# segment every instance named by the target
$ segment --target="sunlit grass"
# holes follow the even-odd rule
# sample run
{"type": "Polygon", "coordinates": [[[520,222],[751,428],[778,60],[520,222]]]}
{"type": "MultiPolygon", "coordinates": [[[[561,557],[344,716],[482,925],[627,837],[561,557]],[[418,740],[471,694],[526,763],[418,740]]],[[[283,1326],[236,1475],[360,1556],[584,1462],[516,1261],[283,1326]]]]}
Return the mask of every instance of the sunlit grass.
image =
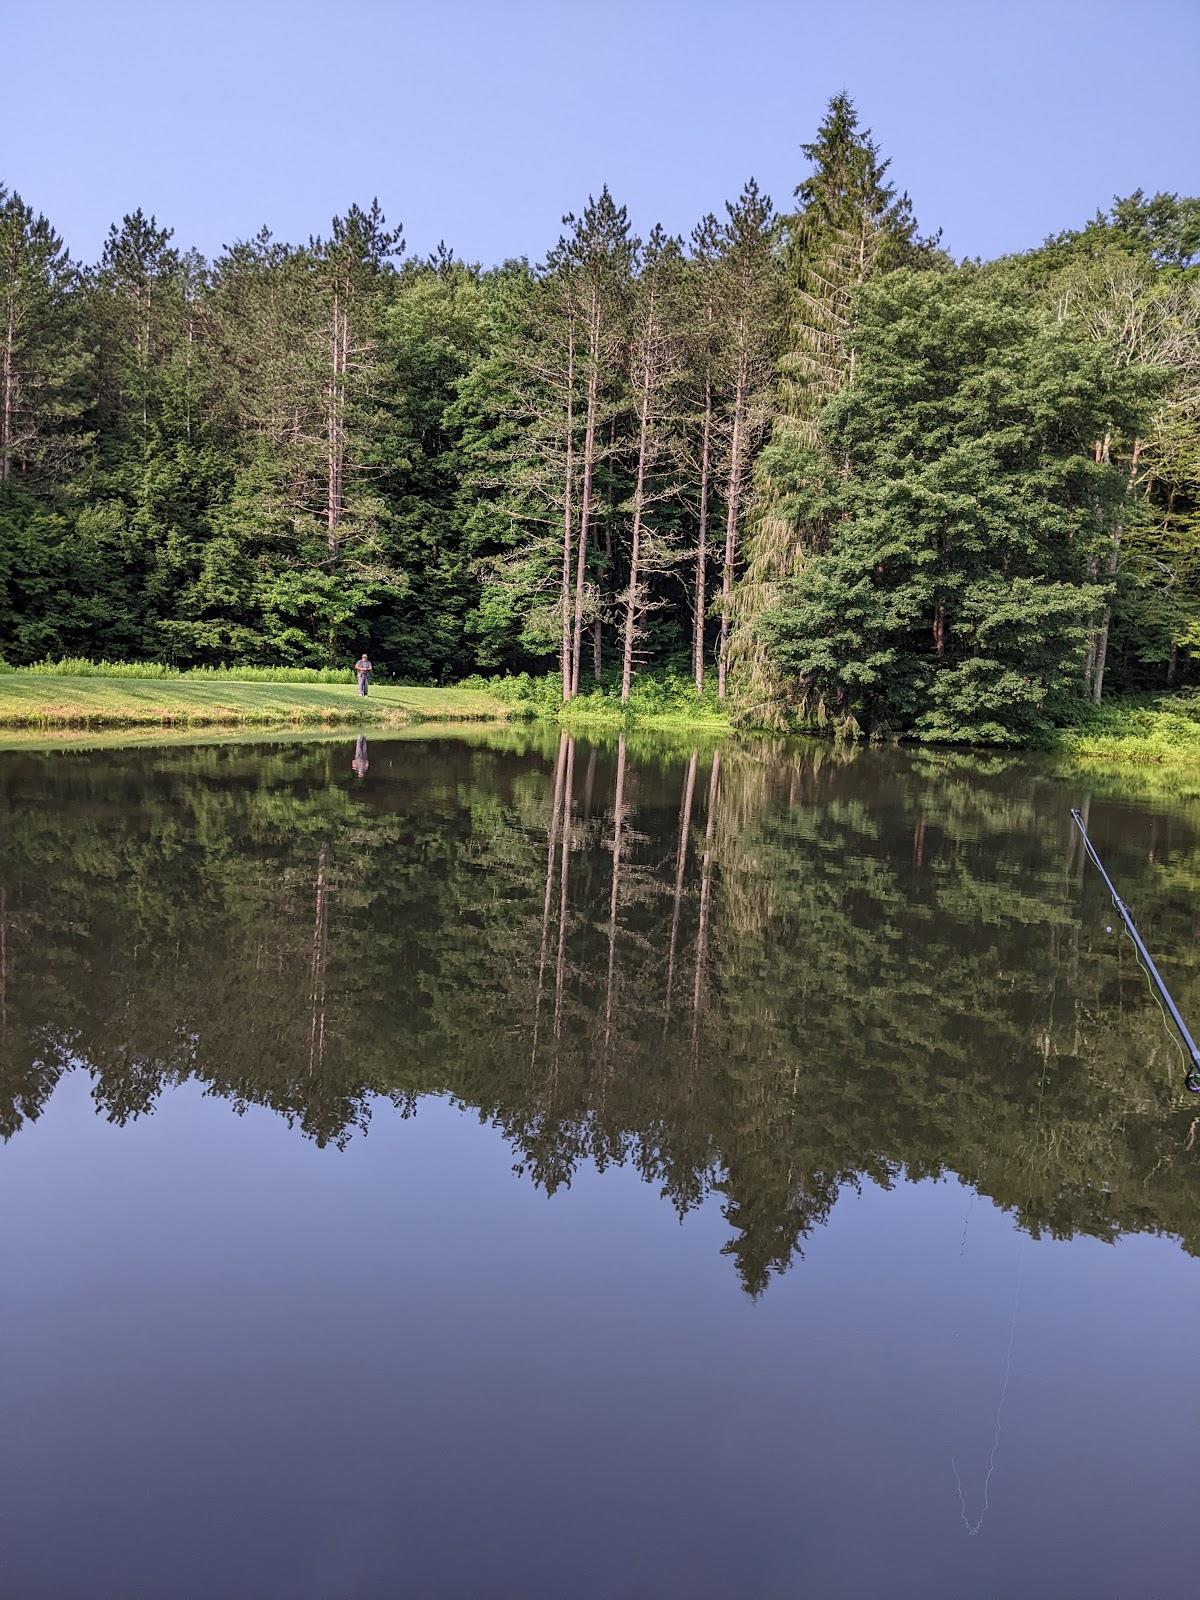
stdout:
{"type": "Polygon", "coordinates": [[[1080,762],[1144,767],[1191,766],[1200,763],[1200,702],[1190,692],[1177,695],[1114,702],[1091,711],[1076,724],[1061,731],[1057,743],[1059,751],[1080,762]]]}
{"type": "Polygon", "coordinates": [[[375,725],[386,726],[429,720],[489,720],[507,718],[510,709],[490,693],[476,688],[374,685],[368,698],[360,697],[354,684],[255,682],[204,676],[144,679],[10,672],[0,675],[0,727],[115,726],[375,725]]]}

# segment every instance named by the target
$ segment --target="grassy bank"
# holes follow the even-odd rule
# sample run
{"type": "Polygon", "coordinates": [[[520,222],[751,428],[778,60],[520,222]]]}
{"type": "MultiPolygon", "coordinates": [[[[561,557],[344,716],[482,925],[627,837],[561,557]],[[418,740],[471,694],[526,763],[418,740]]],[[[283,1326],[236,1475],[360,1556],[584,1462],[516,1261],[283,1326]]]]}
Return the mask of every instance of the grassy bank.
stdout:
{"type": "MultiPolygon", "coordinates": [[[[472,678],[452,687],[374,685],[364,700],[347,674],[293,669],[244,669],[244,679],[228,669],[183,672],[165,667],[65,662],[24,670],[0,669],[0,730],[8,730],[243,729],[349,727],[397,728],[415,724],[534,720],[583,734],[612,737],[637,731],[665,739],[719,739],[732,729],[727,711],[710,684],[699,698],[689,676],[670,672],[637,677],[629,703],[622,705],[617,683],[586,684],[581,694],[564,706],[557,675],[472,678]]],[[[1200,693],[1185,692],[1111,702],[1100,708],[1081,708],[1076,721],[1056,734],[1052,751],[1063,764],[1077,770],[1153,774],[1200,787],[1200,693]]]]}
{"type": "Polygon", "coordinates": [[[1059,731],[1055,751],[1078,765],[1097,767],[1120,767],[1200,769],[1200,698],[1189,691],[1174,695],[1162,695],[1115,701],[1082,715],[1075,724],[1059,731]]]}
{"type": "Polygon", "coordinates": [[[425,721],[499,720],[511,716],[511,708],[485,690],[472,687],[435,688],[375,685],[365,700],[351,683],[242,681],[205,675],[140,679],[16,672],[0,672],[0,728],[102,727],[307,726],[329,725],[396,726],[425,721]]]}
{"type": "Polygon", "coordinates": [[[555,724],[573,733],[616,733],[637,729],[702,735],[705,739],[728,733],[732,727],[725,704],[716,697],[715,683],[708,684],[703,695],[697,696],[690,676],[668,670],[637,675],[628,703],[621,703],[618,677],[610,674],[597,683],[586,673],[579,694],[566,704],[561,697],[561,677],[556,673],[538,677],[525,674],[488,678],[476,677],[465,680],[463,687],[495,695],[517,714],[555,724]]]}

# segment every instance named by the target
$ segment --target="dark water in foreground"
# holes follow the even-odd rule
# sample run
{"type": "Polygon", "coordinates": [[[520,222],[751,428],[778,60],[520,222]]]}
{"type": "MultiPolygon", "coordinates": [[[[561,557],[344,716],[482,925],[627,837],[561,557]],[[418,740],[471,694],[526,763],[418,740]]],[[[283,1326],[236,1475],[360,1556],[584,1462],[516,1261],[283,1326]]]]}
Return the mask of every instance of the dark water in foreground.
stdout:
{"type": "Polygon", "coordinates": [[[1187,1015],[1200,1022],[1200,808],[1095,795],[1024,763],[876,752],[617,749],[520,730],[460,739],[0,754],[0,1595],[18,1600],[198,1596],[1171,1597],[1195,1594],[1200,1104],[1183,1094],[1180,1056],[1071,834],[1069,806],[1087,805],[1093,834],[1187,1015]]]}

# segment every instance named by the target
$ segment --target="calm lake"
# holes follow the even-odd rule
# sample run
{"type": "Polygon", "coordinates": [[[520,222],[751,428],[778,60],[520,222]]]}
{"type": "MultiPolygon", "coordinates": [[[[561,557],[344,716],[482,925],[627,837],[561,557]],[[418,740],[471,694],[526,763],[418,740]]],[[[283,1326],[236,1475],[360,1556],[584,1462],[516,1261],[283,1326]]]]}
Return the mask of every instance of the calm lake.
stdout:
{"type": "Polygon", "coordinates": [[[0,1326],[0,1594],[7,1600],[160,1600],[164,1597],[772,1597],[1183,1597],[1196,1593],[1197,1335],[1200,1317],[1200,1101],[1184,1093],[1181,1055],[1071,825],[1077,804],[1192,1026],[1200,1024],[1200,803],[1063,778],[1027,759],[887,751],[569,741],[536,726],[464,735],[0,752],[0,1326]]]}

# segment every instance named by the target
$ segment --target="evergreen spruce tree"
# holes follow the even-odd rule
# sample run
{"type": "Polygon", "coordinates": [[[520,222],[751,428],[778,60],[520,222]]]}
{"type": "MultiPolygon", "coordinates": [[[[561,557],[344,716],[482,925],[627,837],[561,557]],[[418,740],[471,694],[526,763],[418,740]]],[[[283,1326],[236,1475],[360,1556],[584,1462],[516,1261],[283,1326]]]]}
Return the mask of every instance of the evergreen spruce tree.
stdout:
{"type": "Polygon", "coordinates": [[[789,288],[789,329],[772,406],[770,439],[757,464],[754,499],[750,510],[747,569],[736,598],[735,613],[740,625],[734,646],[742,693],[754,718],[768,721],[782,712],[786,686],[771,676],[766,658],[754,644],[753,617],[772,604],[777,583],[823,543],[823,530],[809,521],[812,501],[805,491],[813,455],[821,447],[816,423],[822,408],[853,377],[852,308],[855,291],[875,274],[933,257],[932,243],[920,241],[908,194],[898,194],[870,131],[861,128],[852,100],[844,92],[832,98],[814,141],[801,147],[813,170],[796,188],[797,211],[782,219],[780,254],[789,288]]]}
{"type": "Polygon", "coordinates": [[[365,458],[383,507],[381,537],[383,558],[403,582],[385,590],[362,620],[371,656],[411,676],[439,679],[466,676],[476,664],[465,626],[478,586],[464,537],[459,489],[461,438],[454,411],[460,384],[485,349],[485,292],[480,273],[442,252],[428,261],[410,264],[398,277],[380,326],[379,355],[386,380],[381,389],[381,419],[365,458]]]}
{"type": "Polygon", "coordinates": [[[61,239],[45,218],[0,184],[0,484],[15,476],[53,474],[81,443],[76,425],[83,408],[83,380],[89,362],[81,344],[76,293],[80,276],[61,239]]]}
{"type": "Polygon", "coordinates": [[[58,646],[58,600],[73,579],[64,547],[69,529],[63,513],[63,497],[88,441],[81,425],[91,375],[89,353],[80,320],[79,274],[62,241],[45,217],[0,185],[0,652],[16,663],[35,659],[58,646]]]}
{"type": "Polygon", "coordinates": [[[104,622],[86,654],[193,660],[186,646],[179,657],[172,631],[181,589],[203,560],[210,506],[227,491],[230,468],[223,440],[214,435],[209,389],[212,374],[205,304],[208,291],[207,265],[194,253],[181,253],[171,244],[172,232],[138,209],[110,229],[86,307],[98,349],[98,380],[92,417],[97,439],[96,468],[73,523],[81,553],[105,570],[104,622]]]}

